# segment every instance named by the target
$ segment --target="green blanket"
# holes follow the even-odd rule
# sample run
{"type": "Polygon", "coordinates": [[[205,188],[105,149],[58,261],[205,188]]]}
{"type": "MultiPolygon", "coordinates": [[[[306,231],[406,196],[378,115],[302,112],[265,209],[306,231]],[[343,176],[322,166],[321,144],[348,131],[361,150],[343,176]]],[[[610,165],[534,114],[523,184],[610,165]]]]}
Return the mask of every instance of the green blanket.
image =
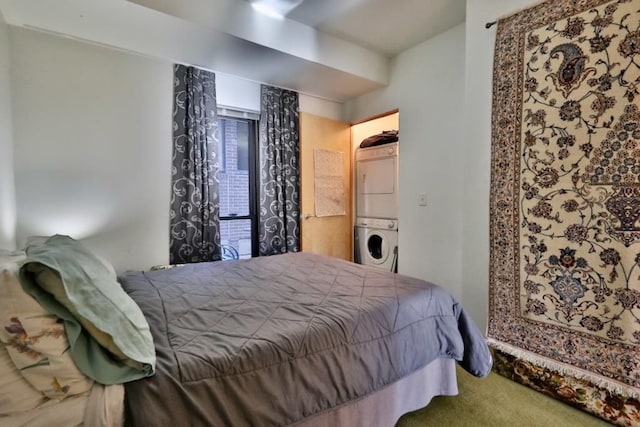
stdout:
{"type": "Polygon", "coordinates": [[[153,375],[155,368],[155,349],[146,319],[136,304],[123,290],[117,280],[112,268],[78,242],[67,236],[56,235],[48,239],[44,244],[27,247],[27,260],[21,269],[21,281],[23,289],[35,298],[45,309],[61,318],[64,322],[72,356],[79,369],[87,376],[102,384],[122,383],[153,375]]]}

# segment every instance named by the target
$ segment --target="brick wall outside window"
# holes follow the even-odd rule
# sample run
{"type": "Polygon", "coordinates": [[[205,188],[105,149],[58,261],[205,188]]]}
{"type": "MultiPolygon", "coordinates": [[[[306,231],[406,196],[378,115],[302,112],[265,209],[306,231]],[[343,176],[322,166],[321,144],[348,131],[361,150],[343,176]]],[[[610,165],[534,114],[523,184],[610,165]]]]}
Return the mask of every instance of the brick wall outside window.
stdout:
{"type": "MultiPolygon", "coordinates": [[[[220,120],[220,138],[224,152],[219,176],[219,192],[220,216],[249,215],[249,173],[245,170],[238,170],[238,125],[242,126],[246,122],[240,122],[230,119],[220,120]]],[[[251,256],[251,220],[220,220],[221,244],[235,248],[241,258],[247,258],[251,256]]]]}

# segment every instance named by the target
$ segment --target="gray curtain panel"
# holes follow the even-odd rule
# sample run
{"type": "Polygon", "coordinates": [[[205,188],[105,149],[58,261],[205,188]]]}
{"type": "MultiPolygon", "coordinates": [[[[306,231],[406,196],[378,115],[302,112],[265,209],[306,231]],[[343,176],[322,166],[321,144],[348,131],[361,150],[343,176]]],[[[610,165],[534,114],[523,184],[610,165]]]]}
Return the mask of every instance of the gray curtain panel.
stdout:
{"type": "Polygon", "coordinates": [[[170,260],[171,264],[221,260],[221,253],[219,223],[219,204],[217,174],[218,168],[217,137],[217,109],[215,85],[215,74],[204,70],[177,64],[174,68],[173,154],[170,217],[170,260]]]}
{"type": "Polygon", "coordinates": [[[261,107],[259,127],[260,161],[260,202],[258,235],[260,256],[289,252],[298,252],[300,248],[300,226],[299,221],[300,211],[299,174],[299,132],[298,93],[269,86],[261,85],[261,107]]]}

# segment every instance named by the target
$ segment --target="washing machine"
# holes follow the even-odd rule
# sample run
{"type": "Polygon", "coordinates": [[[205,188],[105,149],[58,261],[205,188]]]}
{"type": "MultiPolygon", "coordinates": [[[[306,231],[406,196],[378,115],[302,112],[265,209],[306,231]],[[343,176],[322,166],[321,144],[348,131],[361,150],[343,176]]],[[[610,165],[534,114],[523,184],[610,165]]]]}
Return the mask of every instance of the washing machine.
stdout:
{"type": "Polygon", "coordinates": [[[355,258],[358,263],[375,267],[389,271],[397,272],[398,242],[398,222],[394,219],[364,218],[357,218],[355,228],[355,242],[356,254],[355,258]]]}

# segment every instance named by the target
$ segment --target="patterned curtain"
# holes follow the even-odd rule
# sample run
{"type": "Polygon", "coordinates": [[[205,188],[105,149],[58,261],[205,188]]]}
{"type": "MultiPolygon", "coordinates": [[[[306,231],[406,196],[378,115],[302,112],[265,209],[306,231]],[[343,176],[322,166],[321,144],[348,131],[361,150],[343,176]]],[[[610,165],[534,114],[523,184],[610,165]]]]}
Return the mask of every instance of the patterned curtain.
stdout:
{"type": "Polygon", "coordinates": [[[299,130],[298,93],[291,91],[263,85],[261,89],[261,104],[259,142],[260,146],[260,198],[259,221],[259,252],[261,256],[290,252],[298,252],[300,247],[300,227],[299,223],[300,209],[299,178],[299,130]]]}
{"type": "Polygon", "coordinates": [[[215,85],[215,74],[204,70],[177,64],[174,69],[173,151],[170,220],[170,260],[171,264],[221,260],[217,172],[218,170],[217,135],[217,109],[215,85]]]}

